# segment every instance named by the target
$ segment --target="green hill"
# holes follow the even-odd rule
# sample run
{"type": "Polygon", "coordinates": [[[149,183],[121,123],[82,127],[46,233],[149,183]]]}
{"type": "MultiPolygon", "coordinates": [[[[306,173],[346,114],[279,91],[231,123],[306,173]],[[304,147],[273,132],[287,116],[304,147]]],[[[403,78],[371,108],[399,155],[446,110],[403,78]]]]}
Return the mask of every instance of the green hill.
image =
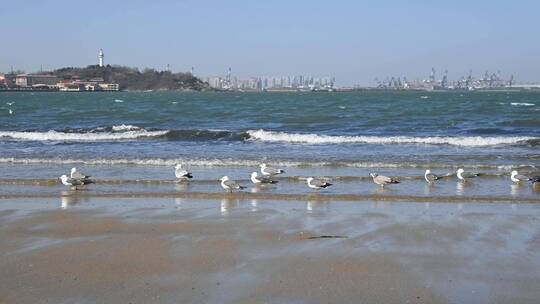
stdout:
{"type": "Polygon", "coordinates": [[[167,71],[157,71],[153,69],[145,69],[141,72],[138,68],[134,68],[122,66],[113,66],[109,65],[102,67],[95,65],[91,65],[84,68],[79,68],[71,67],[58,69],[53,72],[58,78],[68,80],[78,76],[82,80],[88,80],[98,78],[102,78],[107,82],[118,83],[121,90],[209,90],[210,88],[208,84],[195,77],[190,73],[174,73],[167,71]]]}

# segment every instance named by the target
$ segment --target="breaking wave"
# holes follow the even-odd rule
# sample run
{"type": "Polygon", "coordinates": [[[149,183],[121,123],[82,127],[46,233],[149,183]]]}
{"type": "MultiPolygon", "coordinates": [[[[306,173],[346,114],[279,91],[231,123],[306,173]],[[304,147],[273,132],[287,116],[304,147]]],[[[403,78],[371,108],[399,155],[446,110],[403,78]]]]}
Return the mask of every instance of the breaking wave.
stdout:
{"type": "Polygon", "coordinates": [[[513,106],[534,106],[536,105],[531,103],[517,102],[511,102],[510,104],[513,106]]]}
{"type": "Polygon", "coordinates": [[[261,129],[259,130],[251,130],[247,132],[251,140],[256,140],[266,142],[286,142],[293,143],[326,144],[356,143],[375,144],[416,144],[439,145],[449,145],[469,147],[480,147],[502,145],[529,144],[537,144],[540,140],[540,138],[524,136],[502,137],[461,136],[457,137],[438,136],[426,137],[392,136],[336,136],[312,134],[287,133],[283,132],[267,131],[261,129]]]}
{"type": "MultiPolygon", "coordinates": [[[[70,165],[75,164],[80,165],[103,166],[155,166],[174,167],[176,164],[181,163],[189,166],[204,167],[244,167],[257,168],[262,161],[254,159],[236,159],[230,158],[216,159],[162,158],[120,158],[116,159],[108,158],[81,159],[59,158],[26,158],[4,157],[0,159],[0,164],[43,165],[70,165]]],[[[338,168],[393,169],[440,169],[457,170],[456,164],[423,162],[419,163],[406,162],[398,163],[349,161],[337,161],[333,162],[315,161],[266,160],[265,162],[271,166],[290,168],[290,167],[303,168],[332,167],[338,168]]],[[[476,165],[465,165],[460,167],[472,169],[487,169],[507,172],[514,169],[524,169],[536,171],[536,167],[528,164],[514,165],[480,164],[476,165]]]]}
{"type": "Polygon", "coordinates": [[[0,131],[0,139],[22,141],[45,141],[68,142],[89,142],[106,141],[129,140],[134,140],[144,138],[151,138],[160,137],[166,135],[169,131],[151,131],[134,126],[126,125],[122,125],[109,128],[99,128],[85,131],[83,130],[66,130],[62,131],[50,130],[45,132],[31,131],[0,131]]]}
{"type": "Polygon", "coordinates": [[[109,127],[100,127],[92,129],[77,129],[51,130],[43,132],[37,131],[0,131],[0,140],[27,141],[75,142],[130,141],[144,139],[161,139],[175,141],[187,140],[192,141],[223,140],[246,140],[249,136],[244,132],[234,132],[223,130],[158,130],[146,129],[138,126],[122,124],[109,127]]]}
{"type": "Polygon", "coordinates": [[[27,131],[0,131],[0,140],[9,141],[33,141],[68,142],[101,142],[130,141],[154,139],[170,141],[192,141],[196,142],[215,141],[235,142],[240,141],[281,142],[287,143],[310,144],[413,144],[436,145],[447,145],[469,147],[482,147],[504,145],[540,145],[540,138],[527,136],[501,136],[497,137],[471,136],[433,136],[429,137],[405,136],[338,136],[315,134],[304,134],[262,130],[236,131],[207,129],[201,130],[194,129],[172,130],[147,129],[135,125],[123,124],[110,127],[100,127],[92,129],[71,129],[40,131],[31,130],[27,131]]]}

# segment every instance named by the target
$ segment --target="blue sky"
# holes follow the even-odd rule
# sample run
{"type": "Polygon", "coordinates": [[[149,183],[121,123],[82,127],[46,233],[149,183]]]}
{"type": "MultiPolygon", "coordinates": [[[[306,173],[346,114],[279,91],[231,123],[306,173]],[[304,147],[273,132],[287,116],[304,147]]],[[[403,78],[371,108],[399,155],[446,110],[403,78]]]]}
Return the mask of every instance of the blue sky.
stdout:
{"type": "Polygon", "coordinates": [[[335,75],[339,84],[372,84],[375,77],[407,75],[409,79],[426,78],[432,66],[441,71],[448,68],[450,78],[457,78],[472,69],[475,75],[490,71],[500,70],[504,77],[513,73],[518,81],[540,81],[540,1],[352,1],[139,1],[44,1],[28,0],[24,1],[2,1],[0,8],[2,31],[0,58],[0,71],[9,71],[11,66],[29,72],[39,70],[41,64],[47,69],[69,66],[83,66],[96,63],[98,48],[104,48],[107,63],[162,69],[169,63],[173,71],[187,71],[194,65],[196,74],[201,76],[223,74],[230,65],[234,74],[243,77],[262,75],[287,75],[292,74],[335,75]]]}

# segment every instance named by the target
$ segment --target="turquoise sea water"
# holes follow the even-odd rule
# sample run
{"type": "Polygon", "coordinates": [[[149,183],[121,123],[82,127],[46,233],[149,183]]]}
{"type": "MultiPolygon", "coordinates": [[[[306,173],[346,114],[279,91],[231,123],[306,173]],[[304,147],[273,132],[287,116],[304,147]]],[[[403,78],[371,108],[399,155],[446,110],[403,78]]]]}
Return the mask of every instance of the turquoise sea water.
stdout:
{"type": "Polygon", "coordinates": [[[366,167],[451,167],[463,165],[497,168],[504,166],[536,166],[540,164],[540,92],[480,92],[458,93],[401,92],[303,93],[236,93],[121,92],[113,93],[0,93],[0,163],[29,162],[107,164],[171,165],[179,161],[194,165],[217,166],[221,165],[250,166],[264,160],[284,166],[311,165],[366,167]]]}

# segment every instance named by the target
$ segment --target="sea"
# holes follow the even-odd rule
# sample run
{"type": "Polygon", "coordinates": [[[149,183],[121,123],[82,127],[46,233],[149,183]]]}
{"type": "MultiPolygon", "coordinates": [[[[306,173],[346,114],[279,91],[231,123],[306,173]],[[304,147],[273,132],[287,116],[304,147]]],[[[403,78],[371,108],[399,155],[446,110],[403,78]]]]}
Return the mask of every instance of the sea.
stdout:
{"type": "Polygon", "coordinates": [[[53,92],[0,92],[0,179],[55,178],[73,166],[82,167],[96,176],[118,179],[172,179],[172,167],[180,162],[208,180],[217,180],[223,173],[244,178],[264,162],[300,176],[317,175],[340,177],[367,177],[370,172],[380,172],[394,176],[422,178],[425,169],[443,173],[455,172],[458,167],[503,176],[517,168],[521,173],[536,174],[540,169],[540,92],[496,92],[492,91],[460,92],[431,92],[391,91],[258,93],[236,92],[166,92],[67,93],[53,92]]]}

